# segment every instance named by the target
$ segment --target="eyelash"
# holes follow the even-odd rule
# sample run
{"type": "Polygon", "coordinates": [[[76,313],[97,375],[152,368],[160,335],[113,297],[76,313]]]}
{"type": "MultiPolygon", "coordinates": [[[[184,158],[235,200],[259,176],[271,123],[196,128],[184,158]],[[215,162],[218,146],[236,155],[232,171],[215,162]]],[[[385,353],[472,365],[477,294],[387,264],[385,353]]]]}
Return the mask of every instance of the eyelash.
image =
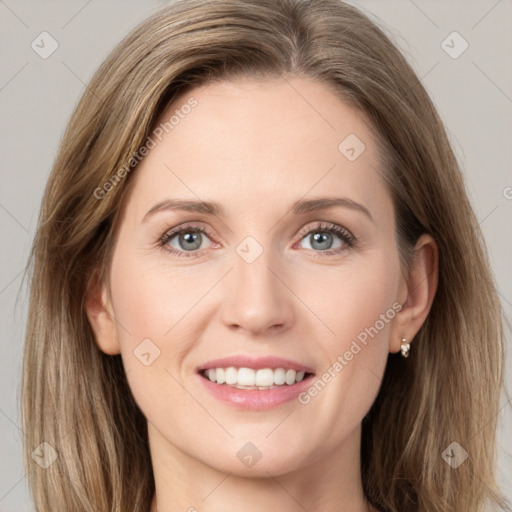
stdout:
{"type": "MultiPolygon", "coordinates": [[[[346,250],[355,246],[356,242],[356,238],[346,229],[340,226],[333,224],[326,224],[318,221],[314,227],[303,230],[299,234],[300,238],[299,242],[303,240],[307,235],[318,232],[336,234],[344,242],[345,246],[341,248],[318,251],[312,251],[319,254],[320,257],[338,254],[346,250]]],[[[175,236],[184,232],[191,232],[204,234],[209,238],[213,239],[209,231],[201,226],[194,224],[187,224],[165,232],[158,240],[158,246],[164,250],[179,257],[198,257],[203,250],[199,249],[192,251],[178,251],[172,248],[167,245],[175,236]]]]}

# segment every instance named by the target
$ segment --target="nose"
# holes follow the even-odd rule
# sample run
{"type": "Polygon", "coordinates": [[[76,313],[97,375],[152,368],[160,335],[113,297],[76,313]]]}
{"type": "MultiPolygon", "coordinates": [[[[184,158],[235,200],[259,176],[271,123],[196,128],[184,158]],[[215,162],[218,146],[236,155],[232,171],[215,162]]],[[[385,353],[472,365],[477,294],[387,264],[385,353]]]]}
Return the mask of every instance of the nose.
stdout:
{"type": "Polygon", "coordinates": [[[287,286],[285,272],[283,265],[279,265],[275,258],[271,258],[270,251],[265,251],[254,261],[249,263],[235,253],[233,260],[233,268],[223,281],[221,314],[222,320],[229,329],[234,330],[246,331],[251,334],[260,335],[267,332],[280,332],[292,326],[294,312],[293,305],[293,294],[287,286]]]}

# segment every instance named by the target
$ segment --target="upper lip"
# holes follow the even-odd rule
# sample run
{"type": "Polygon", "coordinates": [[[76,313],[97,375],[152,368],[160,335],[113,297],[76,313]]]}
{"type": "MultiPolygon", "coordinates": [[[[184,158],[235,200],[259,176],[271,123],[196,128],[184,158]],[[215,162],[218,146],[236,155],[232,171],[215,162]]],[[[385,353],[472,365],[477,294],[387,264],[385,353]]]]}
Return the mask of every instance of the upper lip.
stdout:
{"type": "Polygon", "coordinates": [[[261,357],[255,357],[240,355],[235,355],[208,361],[197,368],[197,373],[207,369],[233,367],[240,368],[242,367],[256,369],[271,368],[275,369],[277,368],[292,369],[296,371],[303,371],[309,373],[313,373],[312,368],[296,361],[280,357],[271,356],[261,357]]]}

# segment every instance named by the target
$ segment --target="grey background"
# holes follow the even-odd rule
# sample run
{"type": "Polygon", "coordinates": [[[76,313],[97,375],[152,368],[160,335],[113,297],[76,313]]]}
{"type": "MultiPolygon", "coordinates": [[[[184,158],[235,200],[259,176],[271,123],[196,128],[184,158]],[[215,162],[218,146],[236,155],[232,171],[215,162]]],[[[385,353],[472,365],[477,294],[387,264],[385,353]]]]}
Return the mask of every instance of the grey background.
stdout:
{"type": "MultiPolygon", "coordinates": [[[[2,333],[0,359],[0,512],[32,511],[21,459],[21,431],[19,408],[22,349],[27,307],[27,290],[21,287],[22,272],[34,234],[41,197],[63,130],[75,104],[93,73],[112,48],[136,24],[162,6],[164,1],[48,1],[0,0],[0,43],[2,63],[0,67],[1,148],[0,213],[0,317],[2,333]],[[42,31],[48,31],[58,43],[58,49],[46,59],[41,58],[30,45],[42,31]]],[[[364,0],[350,2],[359,7],[388,31],[414,67],[442,116],[465,176],[469,193],[487,242],[505,313],[510,318],[512,307],[511,251],[512,181],[512,129],[511,125],[512,101],[512,24],[512,2],[508,0],[453,1],[399,0],[364,0]],[[455,60],[442,49],[441,42],[455,30],[469,43],[468,49],[455,60]]],[[[499,415],[498,458],[498,481],[506,495],[512,500],[512,408],[503,394],[499,415]]],[[[507,348],[508,388],[512,390],[510,373],[512,358],[507,348]]],[[[459,42],[448,43],[458,49],[459,42]]]]}

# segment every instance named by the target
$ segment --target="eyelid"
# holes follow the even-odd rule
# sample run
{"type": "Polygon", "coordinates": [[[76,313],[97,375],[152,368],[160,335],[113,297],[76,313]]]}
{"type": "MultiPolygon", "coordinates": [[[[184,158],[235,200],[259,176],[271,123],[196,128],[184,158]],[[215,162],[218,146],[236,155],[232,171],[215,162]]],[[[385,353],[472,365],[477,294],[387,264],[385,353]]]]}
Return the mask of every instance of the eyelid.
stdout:
{"type": "Polygon", "coordinates": [[[346,228],[340,225],[325,221],[316,221],[313,226],[308,225],[300,230],[298,234],[299,237],[302,237],[312,232],[317,231],[322,231],[333,232],[337,234],[342,234],[352,241],[356,241],[355,236],[346,228]]]}

